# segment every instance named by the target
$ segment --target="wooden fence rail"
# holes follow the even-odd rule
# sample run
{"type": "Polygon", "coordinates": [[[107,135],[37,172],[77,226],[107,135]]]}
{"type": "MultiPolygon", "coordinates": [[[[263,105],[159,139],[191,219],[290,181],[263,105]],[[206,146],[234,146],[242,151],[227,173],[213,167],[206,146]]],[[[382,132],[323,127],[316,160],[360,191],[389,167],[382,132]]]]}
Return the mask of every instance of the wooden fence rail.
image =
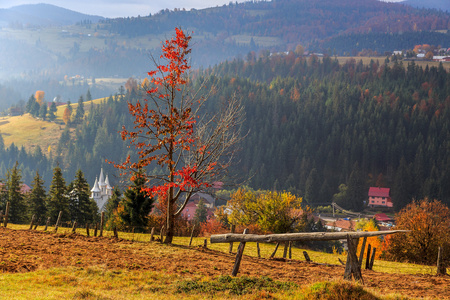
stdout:
{"type": "Polygon", "coordinates": [[[303,233],[269,234],[271,235],[243,234],[231,234],[233,233],[225,234],[211,235],[210,240],[210,244],[217,243],[244,242],[263,242],[268,243],[275,242],[279,243],[293,241],[318,241],[337,240],[346,239],[348,234],[352,239],[358,238],[378,236],[399,233],[406,233],[410,230],[391,230],[387,231],[355,232],[325,232],[303,233]]]}

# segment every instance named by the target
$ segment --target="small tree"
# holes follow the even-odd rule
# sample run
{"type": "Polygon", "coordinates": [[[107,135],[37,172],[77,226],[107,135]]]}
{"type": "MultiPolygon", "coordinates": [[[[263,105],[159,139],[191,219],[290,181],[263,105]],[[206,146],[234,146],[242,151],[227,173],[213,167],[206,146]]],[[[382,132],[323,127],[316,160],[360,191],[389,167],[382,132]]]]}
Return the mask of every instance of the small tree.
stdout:
{"type": "Polygon", "coordinates": [[[145,185],[142,189],[153,197],[158,196],[160,204],[165,206],[166,218],[166,234],[165,243],[171,243],[174,234],[175,218],[180,215],[193,193],[210,186],[220,173],[228,167],[233,157],[233,146],[241,140],[239,131],[243,118],[243,112],[242,108],[235,98],[230,99],[218,114],[208,119],[199,117],[199,111],[207,98],[189,90],[187,71],[191,68],[186,57],[191,51],[189,47],[190,36],[185,34],[181,29],[175,28],[176,36],[163,44],[161,58],[165,63],[159,64],[153,59],[157,69],[148,73],[151,78],[150,83],[150,88],[147,92],[148,99],[128,104],[130,114],[135,117],[134,130],[128,130],[124,127],[121,134],[124,140],[129,140],[131,145],[135,145],[138,156],[138,162],[132,162],[129,155],[124,163],[115,165],[116,167],[134,172],[157,164],[160,173],[151,175],[143,174],[145,185]]]}
{"type": "Polygon", "coordinates": [[[67,195],[67,189],[64,178],[63,179],[62,171],[58,163],[53,172],[53,177],[52,182],[50,186],[49,193],[49,197],[47,203],[48,216],[53,220],[56,221],[57,218],[60,211],[62,211],[62,221],[66,221],[70,220],[69,201],[67,195]]]}
{"type": "Polygon", "coordinates": [[[263,232],[270,233],[283,233],[296,231],[303,214],[303,210],[301,208],[302,198],[297,197],[287,192],[257,191],[247,190],[242,188],[235,192],[228,202],[227,207],[231,212],[229,216],[229,220],[231,224],[247,226],[252,225],[257,225],[263,232]]]}
{"type": "Polygon", "coordinates": [[[438,247],[443,247],[445,256],[444,259],[450,259],[450,209],[440,201],[424,199],[419,201],[414,201],[401,210],[396,217],[397,229],[411,230],[411,233],[401,233],[393,235],[388,239],[386,253],[388,258],[396,260],[427,264],[436,264],[438,252],[438,247]]]}
{"type": "Polygon", "coordinates": [[[200,224],[206,222],[207,220],[207,214],[208,212],[206,204],[205,206],[205,201],[202,199],[201,199],[198,204],[194,216],[194,221],[196,224],[200,224]]]}
{"type": "Polygon", "coordinates": [[[91,222],[95,220],[95,216],[98,210],[97,206],[94,200],[90,199],[90,193],[89,186],[86,180],[82,171],[78,170],[75,177],[74,181],[70,184],[68,189],[70,197],[69,198],[69,206],[71,217],[71,219],[81,223],[91,222]],[[95,205],[92,204],[93,201],[95,205]]]}
{"type": "Polygon", "coordinates": [[[10,203],[9,220],[13,223],[19,224],[25,222],[27,215],[27,208],[24,196],[21,191],[22,185],[22,178],[21,171],[19,168],[17,160],[14,167],[7,171],[5,183],[7,199],[10,203]]]}
{"type": "Polygon", "coordinates": [[[56,118],[55,112],[57,111],[56,105],[53,101],[49,109],[48,113],[48,117],[49,121],[54,121],[56,118]]]}
{"type": "Polygon", "coordinates": [[[45,92],[43,91],[38,90],[37,92],[36,90],[35,97],[36,101],[40,106],[43,103],[45,95],[45,92]]]}
{"type": "Polygon", "coordinates": [[[143,188],[145,184],[145,178],[142,172],[138,172],[131,177],[132,184],[124,193],[124,198],[119,204],[120,208],[118,211],[119,216],[122,220],[125,225],[130,228],[134,228],[140,231],[143,231],[147,225],[147,218],[153,207],[153,200],[143,188]]]}
{"type": "Polygon", "coordinates": [[[75,115],[75,122],[81,122],[83,118],[85,113],[84,106],[83,101],[84,103],[83,96],[80,96],[77,107],[75,115]]]}
{"type": "Polygon", "coordinates": [[[42,218],[46,215],[47,211],[45,204],[47,196],[44,185],[44,181],[40,175],[38,171],[36,171],[36,174],[32,183],[32,187],[31,192],[27,195],[26,199],[28,203],[29,211],[30,215],[35,215],[42,218]]]}
{"type": "Polygon", "coordinates": [[[122,195],[118,187],[115,187],[113,191],[112,195],[108,200],[105,207],[105,215],[107,222],[107,228],[112,229],[116,226],[117,227],[119,227],[119,217],[117,213],[117,209],[121,200],[122,195]]]}
{"type": "Polygon", "coordinates": [[[48,106],[46,102],[44,101],[43,101],[40,106],[39,113],[39,117],[43,119],[44,120],[46,120],[48,110],[48,106]]]}
{"type": "Polygon", "coordinates": [[[62,118],[64,123],[67,125],[70,123],[71,114],[72,114],[71,110],[67,107],[66,107],[63,113],[63,117],[62,118]]]}

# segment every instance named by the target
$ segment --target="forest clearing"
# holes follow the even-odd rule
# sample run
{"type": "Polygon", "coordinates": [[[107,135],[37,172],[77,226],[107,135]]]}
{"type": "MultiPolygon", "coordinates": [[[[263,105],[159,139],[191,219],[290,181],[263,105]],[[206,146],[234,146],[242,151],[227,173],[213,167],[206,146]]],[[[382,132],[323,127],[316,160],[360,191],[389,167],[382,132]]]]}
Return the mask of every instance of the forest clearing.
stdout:
{"type": "MultiPolygon", "coordinates": [[[[203,248],[203,238],[198,238],[189,248],[187,238],[175,237],[173,245],[167,245],[156,242],[149,242],[150,234],[137,236],[126,235],[135,241],[120,238],[126,234],[121,232],[118,239],[113,238],[111,233],[106,233],[104,237],[88,237],[77,233],[73,234],[63,228],[57,233],[45,232],[40,229],[34,231],[11,229],[1,227],[0,232],[1,273],[0,290],[3,297],[18,299],[43,298],[50,299],[63,297],[69,299],[106,299],[171,298],[183,298],[196,299],[217,297],[219,298],[240,297],[231,290],[224,290],[200,288],[200,284],[224,280],[231,271],[236,254],[228,254],[228,245],[203,248]]],[[[255,299],[264,298],[309,299],[300,297],[306,287],[316,289],[325,282],[336,282],[347,285],[343,280],[344,266],[310,263],[300,259],[301,249],[293,249],[293,260],[278,259],[254,258],[255,253],[250,246],[245,251],[237,279],[254,280],[267,280],[280,283],[281,288],[275,289],[273,287],[245,288],[255,299]],[[282,283],[291,283],[294,285],[286,287],[282,283]]],[[[434,276],[433,267],[411,268],[406,264],[376,261],[373,271],[363,270],[364,289],[384,299],[406,299],[410,298],[450,299],[450,276],[434,276]],[[383,268],[377,266],[381,264],[398,264],[390,271],[378,271],[383,268]],[[422,272],[425,274],[409,274],[422,272]]],[[[264,245],[262,249],[262,257],[267,257],[271,250],[264,245]]],[[[312,261],[319,261],[315,252],[311,252],[312,261]]],[[[336,254],[335,262],[339,263],[337,257],[346,258],[336,254]]],[[[352,286],[361,287],[353,281],[352,286]]]]}

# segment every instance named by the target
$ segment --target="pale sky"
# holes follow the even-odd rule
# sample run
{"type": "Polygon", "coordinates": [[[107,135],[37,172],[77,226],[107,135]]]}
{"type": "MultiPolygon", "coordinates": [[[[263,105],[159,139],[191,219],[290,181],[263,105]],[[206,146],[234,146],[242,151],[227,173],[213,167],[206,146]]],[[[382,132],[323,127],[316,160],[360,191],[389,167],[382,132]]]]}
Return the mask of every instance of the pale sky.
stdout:
{"type": "MultiPolygon", "coordinates": [[[[54,5],[79,12],[92,15],[98,15],[111,18],[118,17],[139,16],[137,15],[145,16],[159,12],[162,9],[168,8],[172,10],[175,8],[184,8],[189,11],[192,8],[200,9],[210,7],[220,6],[229,3],[231,0],[168,0],[164,1],[158,0],[0,0],[0,8],[7,8],[24,4],[30,4],[45,3],[54,5]]],[[[239,0],[236,2],[244,2],[244,0],[239,0]]],[[[231,1],[235,4],[236,0],[231,1]]]]}

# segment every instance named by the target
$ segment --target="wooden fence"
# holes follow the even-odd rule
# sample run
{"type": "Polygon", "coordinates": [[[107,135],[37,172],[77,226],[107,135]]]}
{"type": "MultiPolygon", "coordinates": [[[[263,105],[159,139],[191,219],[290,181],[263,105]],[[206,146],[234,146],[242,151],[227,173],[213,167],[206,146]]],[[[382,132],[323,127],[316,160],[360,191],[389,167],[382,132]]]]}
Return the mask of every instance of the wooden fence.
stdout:
{"type": "MultiPolygon", "coordinates": [[[[285,247],[283,256],[285,259],[289,248],[289,258],[291,258],[291,249],[293,241],[316,241],[347,240],[348,249],[348,253],[344,276],[345,279],[355,278],[357,280],[363,281],[361,271],[366,242],[368,237],[410,232],[409,230],[374,231],[370,232],[326,232],[273,234],[263,235],[249,234],[247,229],[241,234],[235,234],[232,227],[232,233],[213,235],[210,238],[210,243],[230,243],[229,253],[232,253],[233,243],[240,242],[236,255],[235,263],[232,272],[232,276],[236,276],[239,270],[240,265],[246,242],[257,242],[258,258],[260,257],[259,243],[277,243],[275,250],[270,257],[274,257],[280,243],[285,243],[285,247]],[[360,237],[364,238],[359,257],[356,252],[360,237]]],[[[366,269],[372,269],[376,252],[376,248],[371,249],[370,243],[367,248],[366,261],[366,269]]],[[[446,275],[446,265],[442,261],[443,254],[441,248],[439,248],[437,267],[437,275],[446,275]]],[[[10,203],[7,201],[5,214],[0,210],[0,224],[7,228],[10,203]]],[[[102,212],[100,224],[95,223],[94,236],[103,236],[104,221],[104,212],[102,212]]],[[[42,219],[36,220],[36,216],[33,215],[31,221],[29,229],[36,229],[42,219]]],[[[60,211],[54,230],[55,234],[60,224],[62,213],[60,211]]],[[[150,242],[155,241],[155,229],[153,226],[150,236],[150,242]]],[[[72,232],[75,233],[77,228],[77,222],[72,223],[72,232]]],[[[90,237],[90,226],[86,223],[86,235],[90,237]]],[[[161,230],[159,241],[163,242],[164,226],[161,230]]],[[[189,245],[191,247],[195,225],[192,229],[189,245]]],[[[44,231],[46,231],[50,222],[50,218],[47,218],[44,231]]],[[[118,238],[117,228],[113,228],[114,237],[118,238]]],[[[306,261],[310,261],[308,254],[303,251],[306,261]]],[[[207,239],[205,239],[203,247],[207,248],[207,239]]]]}
{"type": "MultiPolygon", "coordinates": [[[[268,243],[273,242],[277,242],[277,248],[280,242],[288,243],[294,241],[326,241],[347,239],[348,253],[344,276],[348,280],[353,278],[362,282],[361,268],[367,237],[378,236],[410,231],[406,230],[377,231],[367,232],[325,232],[303,233],[296,233],[276,234],[264,235],[248,234],[248,229],[246,229],[243,234],[237,234],[231,233],[227,234],[213,235],[209,238],[211,243],[227,243],[240,242],[236,256],[235,263],[232,272],[232,276],[236,276],[238,272],[246,242],[263,242],[268,243]],[[357,256],[357,248],[360,238],[364,238],[360,256],[357,256]]],[[[368,251],[366,265],[369,269],[373,264],[376,249],[374,247],[372,254],[368,251]]],[[[307,253],[305,257],[307,260],[307,253]]],[[[285,251],[286,254],[286,246],[285,251]]]]}

